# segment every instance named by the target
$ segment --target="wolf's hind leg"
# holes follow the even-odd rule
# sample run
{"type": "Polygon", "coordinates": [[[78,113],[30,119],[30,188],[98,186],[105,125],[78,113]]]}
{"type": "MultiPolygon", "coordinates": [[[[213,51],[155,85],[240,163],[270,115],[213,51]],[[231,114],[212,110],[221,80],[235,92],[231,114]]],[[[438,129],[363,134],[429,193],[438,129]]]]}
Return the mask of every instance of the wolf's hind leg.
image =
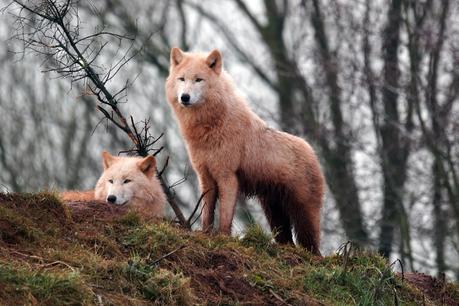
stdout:
{"type": "Polygon", "coordinates": [[[282,199],[273,195],[269,197],[261,197],[260,200],[272,232],[275,234],[275,241],[282,244],[293,243],[291,224],[289,215],[286,212],[283,206],[286,203],[282,203],[282,199]]]}

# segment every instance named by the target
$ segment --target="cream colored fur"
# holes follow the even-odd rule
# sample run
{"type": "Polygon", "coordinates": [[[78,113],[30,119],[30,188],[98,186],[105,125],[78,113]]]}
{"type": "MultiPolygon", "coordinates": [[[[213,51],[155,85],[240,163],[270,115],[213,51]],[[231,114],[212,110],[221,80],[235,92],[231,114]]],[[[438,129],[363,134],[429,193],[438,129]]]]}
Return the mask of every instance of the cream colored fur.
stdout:
{"type": "MultiPolygon", "coordinates": [[[[189,53],[173,48],[171,52],[171,61],[170,74],[166,83],[167,99],[176,116],[189,153],[193,168],[197,172],[202,192],[206,192],[202,217],[202,228],[209,231],[213,226],[215,204],[218,197],[220,201],[220,214],[219,231],[230,234],[238,192],[251,196],[257,196],[260,200],[272,229],[278,232],[277,241],[282,242],[292,242],[291,227],[295,229],[299,243],[319,255],[320,229],[320,213],[322,205],[324,189],[324,180],[318,160],[311,146],[301,138],[269,128],[248,106],[244,99],[237,92],[230,77],[222,68],[222,57],[217,49],[208,54],[189,53]],[[199,83],[200,89],[199,99],[191,105],[184,106],[179,95],[184,93],[181,87],[182,81],[199,83]],[[203,81],[196,82],[197,78],[203,81]]],[[[192,90],[193,84],[187,89],[192,90]]]]}
{"type": "Polygon", "coordinates": [[[110,155],[107,151],[102,153],[104,170],[96,185],[95,190],[82,192],[76,191],[63,192],[61,196],[64,201],[88,201],[92,200],[107,201],[109,196],[115,196],[116,200],[112,205],[125,205],[138,212],[144,218],[161,217],[164,215],[164,207],[167,200],[159,181],[155,173],[156,160],[152,155],[144,158],[136,157],[119,157],[110,155]]]}

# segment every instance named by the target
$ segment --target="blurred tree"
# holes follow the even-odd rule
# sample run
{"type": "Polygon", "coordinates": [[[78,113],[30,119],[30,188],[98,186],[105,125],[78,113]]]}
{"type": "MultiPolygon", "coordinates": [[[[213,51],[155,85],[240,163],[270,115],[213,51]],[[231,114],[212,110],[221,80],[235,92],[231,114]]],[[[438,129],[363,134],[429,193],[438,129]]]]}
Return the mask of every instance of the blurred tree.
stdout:
{"type": "Polygon", "coordinates": [[[400,76],[398,55],[400,43],[400,30],[402,23],[402,0],[393,0],[388,7],[386,25],[382,34],[382,59],[384,63],[383,72],[383,82],[381,90],[383,110],[377,117],[383,119],[376,123],[375,128],[381,140],[380,152],[381,164],[383,175],[383,192],[384,196],[379,243],[379,252],[386,257],[391,256],[395,228],[398,223],[403,230],[407,221],[403,218],[405,214],[403,204],[404,186],[406,179],[406,172],[407,162],[410,151],[410,137],[413,127],[413,105],[412,100],[405,101],[407,110],[405,119],[401,119],[399,95],[399,82],[400,76]]]}
{"type": "MultiPolygon", "coordinates": [[[[409,8],[414,20],[413,24],[407,24],[410,41],[410,59],[412,63],[417,62],[422,58],[426,58],[428,64],[423,99],[418,95],[417,86],[414,93],[417,114],[426,145],[433,157],[432,170],[432,200],[434,220],[433,237],[436,254],[436,264],[439,273],[444,273],[446,269],[445,254],[445,246],[448,224],[444,202],[445,195],[449,200],[450,208],[453,213],[457,235],[459,238],[459,189],[457,172],[458,164],[452,154],[453,142],[457,136],[449,137],[449,132],[454,136],[454,124],[459,118],[454,112],[454,102],[458,99],[459,73],[458,68],[459,60],[457,56],[453,58],[453,68],[450,73],[450,82],[446,87],[446,92],[442,93],[439,87],[439,77],[441,66],[441,55],[444,50],[445,41],[447,33],[447,24],[450,11],[450,0],[445,0],[439,4],[428,1],[419,15],[419,4],[412,1],[409,8]],[[436,35],[434,39],[426,36],[422,37],[424,44],[423,48],[417,44],[419,37],[419,27],[426,15],[430,16],[436,24],[436,35]],[[423,117],[422,108],[427,111],[427,120],[423,117]],[[424,107],[420,104],[424,101],[424,107]],[[417,51],[420,49],[425,52],[417,51]]],[[[416,78],[421,78],[417,73],[416,78]]]]}

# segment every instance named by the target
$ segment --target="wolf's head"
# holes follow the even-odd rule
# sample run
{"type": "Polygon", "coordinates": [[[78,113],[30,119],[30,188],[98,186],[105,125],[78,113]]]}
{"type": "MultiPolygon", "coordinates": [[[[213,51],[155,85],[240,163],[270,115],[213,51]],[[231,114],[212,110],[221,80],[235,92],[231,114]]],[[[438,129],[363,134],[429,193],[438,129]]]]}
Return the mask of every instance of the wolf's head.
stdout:
{"type": "Polygon", "coordinates": [[[95,195],[96,199],[106,201],[113,204],[120,205],[126,204],[136,198],[142,197],[141,193],[148,193],[153,180],[155,180],[156,160],[152,155],[144,158],[132,157],[121,157],[113,156],[105,151],[102,154],[104,171],[96,186],[95,195]]]}
{"type": "Polygon", "coordinates": [[[178,48],[172,48],[170,55],[170,73],[166,84],[168,97],[169,101],[173,101],[184,107],[190,107],[204,102],[209,95],[208,90],[215,87],[215,82],[218,82],[218,78],[222,72],[222,57],[220,52],[215,49],[208,54],[194,53],[190,53],[184,52],[178,48]]]}

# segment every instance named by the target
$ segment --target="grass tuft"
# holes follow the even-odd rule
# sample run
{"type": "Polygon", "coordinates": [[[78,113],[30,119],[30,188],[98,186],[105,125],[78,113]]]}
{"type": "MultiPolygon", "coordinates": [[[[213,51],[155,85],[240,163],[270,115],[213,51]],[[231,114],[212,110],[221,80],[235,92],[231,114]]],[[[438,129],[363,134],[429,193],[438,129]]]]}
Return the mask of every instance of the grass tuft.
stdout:
{"type": "Polygon", "coordinates": [[[131,227],[135,227],[141,225],[141,219],[139,215],[134,211],[128,211],[128,213],[120,218],[118,221],[120,224],[125,225],[131,227]]]}
{"type": "Polygon", "coordinates": [[[81,305],[90,303],[91,299],[91,291],[83,282],[78,273],[71,272],[69,273],[53,273],[39,272],[23,269],[16,269],[2,265],[0,265],[0,286],[2,293],[0,293],[1,300],[13,302],[12,305],[20,301],[26,304],[34,304],[38,301],[42,301],[49,305],[81,305]]]}
{"type": "Polygon", "coordinates": [[[18,244],[23,242],[27,242],[31,243],[40,239],[40,232],[35,229],[33,223],[27,219],[17,214],[13,211],[0,206],[0,241],[3,241],[7,243],[11,243],[18,244]]]}
{"type": "Polygon", "coordinates": [[[265,252],[273,256],[278,254],[278,250],[277,246],[274,242],[271,234],[265,232],[262,227],[258,224],[251,224],[247,229],[244,236],[241,240],[242,245],[246,247],[252,247],[258,252],[265,252]]]}
{"type": "Polygon", "coordinates": [[[177,273],[177,274],[165,269],[159,269],[147,279],[143,286],[143,293],[146,299],[153,301],[157,305],[193,305],[196,299],[192,291],[190,284],[190,278],[184,277],[183,273],[177,273]]]}

